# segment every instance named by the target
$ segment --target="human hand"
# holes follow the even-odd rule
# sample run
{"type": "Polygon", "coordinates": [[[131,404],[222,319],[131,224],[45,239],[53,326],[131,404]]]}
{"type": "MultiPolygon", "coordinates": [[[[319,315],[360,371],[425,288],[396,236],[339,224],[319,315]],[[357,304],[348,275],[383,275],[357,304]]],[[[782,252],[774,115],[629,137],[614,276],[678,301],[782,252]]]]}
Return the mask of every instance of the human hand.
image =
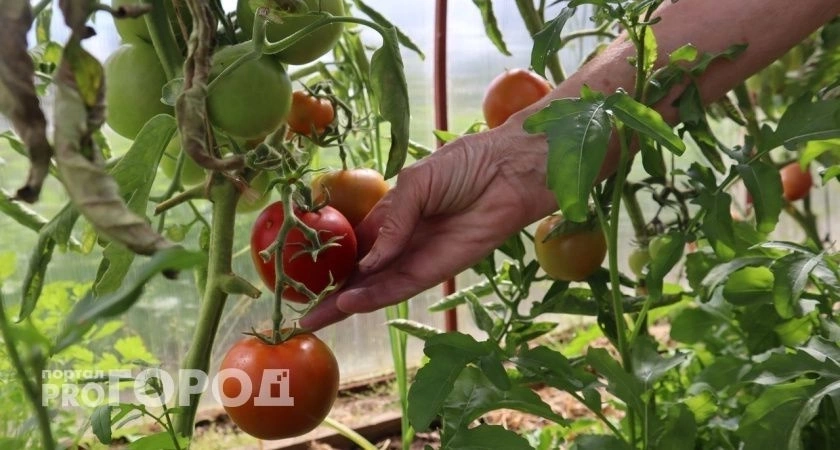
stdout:
{"type": "Polygon", "coordinates": [[[546,145],[544,137],[527,135],[519,128],[512,125],[464,137],[443,147],[427,158],[403,170],[396,185],[356,228],[360,252],[367,255],[359,262],[359,271],[340,290],[326,298],[300,320],[301,327],[316,330],[353,314],[373,311],[408,299],[472,266],[500,245],[512,234],[557,209],[554,197],[545,186],[545,165],[546,145]]]}

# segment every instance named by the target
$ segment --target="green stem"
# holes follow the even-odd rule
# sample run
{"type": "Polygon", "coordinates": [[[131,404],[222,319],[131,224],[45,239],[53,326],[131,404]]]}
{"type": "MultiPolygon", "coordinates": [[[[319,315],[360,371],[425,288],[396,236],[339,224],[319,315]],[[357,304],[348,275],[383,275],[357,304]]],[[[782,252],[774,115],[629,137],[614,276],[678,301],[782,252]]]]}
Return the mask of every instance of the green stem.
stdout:
{"type": "MultiPolygon", "coordinates": [[[[532,37],[542,29],[545,24],[543,18],[534,6],[533,0],[516,0],[516,5],[529,33],[532,37]]],[[[555,54],[546,59],[546,66],[551,74],[553,81],[558,84],[565,80],[566,76],[559,59],[559,53],[553,53],[555,54]]]]}
{"type": "MultiPolygon", "coordinates": [[[[228,295],[219,287],[221,275],[228,275],[232,273],[231,264],[237,203],[239,192],[232,183],[217,175],[211,188],[210,197],[213,203],[213,212],[208,261],[207,280],[191,345],[181,368],[201,371],[208,373],[211,353],[213,344],[228,295]]],[[[190,394],[189,403],[180,415],[176,416],[175,429],[185,436],[192,436],[194,429],[194,422],[201,393],[190,394]]]]}
{"type": "Polygon", "coordinates": [[[237,42],[236,41],[235,29],[231,21],[225,12],[222,4],[220,0],[211,0],[211,8],[219,21],[220,21],[225,32],[225,36],[229,43],[233,44],[237,42]]]}
{"type": "MultiPolygon", "coordinates": [[[[16,338],[14,337],[5,313],[2,296],[0,296],[0,329],[7,351],[9,358],[17,373],[18,378],[23,386],[25,395],[30,402],[35,412],[36,419],[41,433],[43,449],[55,449],[56,447],[54,438],[50,426],[51,420],[47,410],[42,401],[41,392],[39,388],[41,383],[32,383],[28,376],[23,362],[17,350],[16,344],[16,338]]],[[[40,378],[41,368],[35,367],[37,375],[40,378]]]]}
{"type": "Polygon", "coordinates": [[[646,221],[637,197],[629,184],[624,184],[622,191],[623,191],[622,196],[624,202],[624,206],[633,227],[637,242],[642,245],[646,244],[648,237],[646,227],[646,221]]]}
{"type": "MultiPolygon", "coordinates": [[[[413,430],[408,420],[408,381],[406,359],[407,336],[395,328],[389,326],[388,328],[392,357],[394,365],[402,416],[401,419],[401,433],[404,450],[410,450],[413,432],[413,430]]],[[[401,319],[408,319],[408,306],[406,300],[396,305],[386,308],[386,316],[388,320],[401,319]]]]}
{"type": "Polygon", "coordinates": [[[352,429],[337,421],[327,416],[321,424],[333,429],[343,436],[349,439],[361,449],[364,450],[378,450],[377,447],[352,429]]]}
{"type": "Polygon", "coordinates": [[[144,16],[156,52],[163,67],[167,80],[171,80],[179,76],[182,70],[184,59],[180,52],[177,42],[169,21],[164,4],[164,0],[144,0],[145,3],[152,5],[152,10],[144,16]]]}
{"type": "Polygon", "coordinates": [[[41,12],[50,4],[52,0],[41,0],[41,1],[32,7],[32,14],[33,22],[41,12]]]}

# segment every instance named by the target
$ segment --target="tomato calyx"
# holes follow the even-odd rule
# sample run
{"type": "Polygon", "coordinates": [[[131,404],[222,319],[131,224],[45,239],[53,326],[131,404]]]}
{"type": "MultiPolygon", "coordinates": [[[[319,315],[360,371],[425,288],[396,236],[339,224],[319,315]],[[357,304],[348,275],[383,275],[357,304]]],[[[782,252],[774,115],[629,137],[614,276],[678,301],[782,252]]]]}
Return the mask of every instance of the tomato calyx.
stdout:
{"type": "MultiPolygon", "coordinates": [[[[573,222],[565,219],[557,222],[545,237],[543,241],[544,242],[563,236],[577,234],[583,232],[587,232],[599,230],[601,229],[600,225],[594,212],[590,212],[585,221],[581,222],[573,222]]],[[[560,216],[557,214],[552,214],[552,216],[560,216]]]]}
{"type": "Polygon", "coordinates": [[[278,345],[296,336],[309,333],[307,331],[294,325],[293,327],[289,328],[279,327],[281,328],[259,331],[253,327],[247,332],[243,332],[242,334],[253,337],[268,345],[278,345]]]}

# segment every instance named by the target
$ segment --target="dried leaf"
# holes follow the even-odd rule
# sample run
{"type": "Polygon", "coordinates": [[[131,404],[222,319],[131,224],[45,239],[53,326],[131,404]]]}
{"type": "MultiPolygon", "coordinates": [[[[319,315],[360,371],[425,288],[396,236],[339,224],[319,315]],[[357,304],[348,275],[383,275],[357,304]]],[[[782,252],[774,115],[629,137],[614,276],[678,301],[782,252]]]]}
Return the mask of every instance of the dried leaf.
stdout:
{"type": "Polygon", "coordinates": [[[173,245],[150,227],[146,220],[130,211],[119,194],[119,186],[105,170],[104,161],[92,137],[93,132],[100,127],[104,119],[104,83],[101,64],[91,55],[82,49],[78,37],[72,36],[65,49],[65,53],[55,79],[56,88],[55,117],[60,118],[55,125],[56,163],[69,196],[76,207],[100,233],[124,245],[136,253],[148,255],[173,245]],[[86,99],[79,93],[84,91],[86,99]]]}
{"type": "Polygon", "coordinates": [[[48,173],[53,150],[46,136],[46,119],[40,107],[34,84],[34,65],[28,53],[26,35],[32,21],[30,6],[28,0],[10,0],[4,2],[0,8],[0,53],[0,111],[9,117],[15,130],[27,147],[31,164],[30,171],[25,185],[17,191],[16,198],[31,203],[37,201],[45,179],[48,173]]]}

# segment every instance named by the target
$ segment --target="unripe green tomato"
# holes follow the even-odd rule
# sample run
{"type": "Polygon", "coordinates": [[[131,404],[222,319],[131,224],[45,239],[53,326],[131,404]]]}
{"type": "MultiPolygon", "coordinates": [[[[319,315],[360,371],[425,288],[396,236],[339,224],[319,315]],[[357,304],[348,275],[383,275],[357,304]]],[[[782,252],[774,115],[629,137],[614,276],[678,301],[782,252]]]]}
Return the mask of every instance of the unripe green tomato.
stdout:
{"type": "MultiPolygon", "coordinates": [[[[177,162],[182,150],[181,149],[180,135],[176,134],[168,145],[161,159],[160,166],[165,175],[171,179],[174,178],[177,162]]],[[[181,173],[181,183],[185,186],[194,186],[204,181],[206,177],[206,173],[204,169],[195,162],[189,155],[185,155],[181,173]]]]}
{"type": "Polygon", "coordinates": [[[107,124],[120,135],[133,140],[148,120],[159,114],[173,114],[173,108],[161,102],[163,88],[167,79],[154,48],[150,45],[140,42],[122,45],[105,61],[104,66],[106,89],[105,99],[107,124]]]}
{"type": "MultiPolygon", "coordinates": [[[[335,23],[317,28],[290,47],[276,54],[277,59],[285,63],[295,65],[308,64],[332,50],[341,36],[343,24],[335,23]]],[[[309,17],[285,17],[283,23],[268,23],[266,29],[266,35],[270,41],[279,41],[302,29],[308,25],[318,20],[321,16],[313,15],[309,17]]],[[[336,16],[345,16],[344,0],[304,0],[310,12],[324,11],[336,16]]],[[[238,0],[237,13],[238,19],[247,39],[251,39],[255,12],[249,4],[249,0],[238,0]]]]}
{"type": "MultiPolygon", "coordinates": [[[[208,112],[211,122],[221,130],[236,137],[247,139],[264,137],[282,124],[290,110],[292,88],[290,80],[282,65],[274,59],[264,56],[244,63],[213,85],[207,101],[208,112]]],[[[217,51],[213,58],[213,63],[210,73],[210,80],[214,80],[227,67],[238,59],[252,50],[252,43],[246,43],[225,47],[217,51]]]]}
{"type": "Polygon", "coordinates": [[[660,253],[664,247],[666,247],[672,241],[673,237],[665,234],[654,237],[651,241],[650,240],[649,247],[648,246],[650,258],[655,259],[659,258],[660,253]]]}
{"type": "Polygon", "coordinates": [[[650,253],[647,248],[635,248],[628,258],[628,264],[631,270],[636,276],[638,278],[642,278],[644,275],[644,269],[651,259],[650,253]]]}
{"type": "Polygon", "coordinates": [[[262,209],[268,204],[271,199],[271,191],[267,190],[270,180],[268,172],[260,172],[250,183],[251,189],[259,194],[258,196],[250,198],[245,195],[241,196],[237,204],[236,211],[239,213],[247,213],[257,211],[262,209]]]}

